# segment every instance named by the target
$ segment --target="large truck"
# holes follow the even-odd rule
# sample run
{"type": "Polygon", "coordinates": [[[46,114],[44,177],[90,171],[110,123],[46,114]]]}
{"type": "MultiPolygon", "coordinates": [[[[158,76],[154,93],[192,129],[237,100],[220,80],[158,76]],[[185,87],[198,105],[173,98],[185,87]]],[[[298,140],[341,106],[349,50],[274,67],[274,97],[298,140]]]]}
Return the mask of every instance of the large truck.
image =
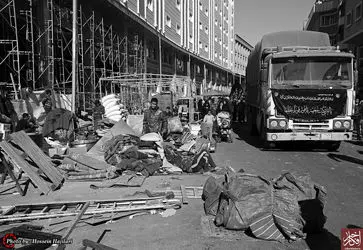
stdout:
{"type": "Polygon", "coordinates": [[[341,52],[338,47],[331,46],[328,34],[324,33],[308,31],[285,31],[265,35],[257,44],[249,56],[246,72],[246,111],[248,126],[251,134],[258,134],[266,147],[284,141],[318,141],[323,143],[328,150],[336,151],[340,146],[341,142],[352,139],[353,122],[351,118],[354,112],[355,87],[354,54],[346,52],[341,52]]]}

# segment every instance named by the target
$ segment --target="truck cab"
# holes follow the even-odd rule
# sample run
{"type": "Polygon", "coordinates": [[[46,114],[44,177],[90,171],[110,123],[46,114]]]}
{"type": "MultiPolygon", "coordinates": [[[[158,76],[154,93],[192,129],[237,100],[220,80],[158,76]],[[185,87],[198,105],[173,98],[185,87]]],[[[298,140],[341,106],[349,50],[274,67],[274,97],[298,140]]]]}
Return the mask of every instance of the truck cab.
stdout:
{"type": "MultiPolygon", "coordinates": [[[[332,150],[338,149],[341,141],[352,139],[354,104],[355,95],[354,86],[354,56],[350,53],[342,52],[337,48],[331,46],[326,34],[315,32],[299,31],[292,34],[287,33],[279,34],[288,39],[289,35],[295,35],[294,39],[290,39],[290,43],[279,42],[283,45],[271,46],[266,46],[271,40],[258,48],[258,53],[251,54],[247,68],[247,85],[248,123],[251,130],[260,135],[261,139],[266,142],[291,141],[322,141],[332,150]],[[319,36],[323,38],[323,42],[317,42],[319,36]],[[257,74],[251,71],[257,68],[257,74]]],[[[281,36],[277,39],[281,41],[281,36]]]]}

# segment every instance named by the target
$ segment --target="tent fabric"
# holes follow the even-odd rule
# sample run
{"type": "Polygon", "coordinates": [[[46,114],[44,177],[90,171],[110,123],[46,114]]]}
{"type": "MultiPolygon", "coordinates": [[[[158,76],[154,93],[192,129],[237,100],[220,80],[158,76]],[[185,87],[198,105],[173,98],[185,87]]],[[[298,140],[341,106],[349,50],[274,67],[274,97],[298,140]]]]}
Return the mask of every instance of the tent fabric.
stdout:
{"type": "Polygon", "coordinates": [[[144,115],[129,115],[127,118],[127,123],[131,129],[135,132],[137,136],[141,136],[143,131],[143,123],[144,115]]]}
{"type": "Polygon", "coordinates": [[[87,153],[88,156],[92,157],[101,161],[105,162],[104,158],[104,154],[103,145],[109,140],[118,135],[124,134],[125,135],[132,135],[137,136],[136,132],[122,120],[121,120],[115,124],[110,130],[110,131],[105,134],[87,153]]]}

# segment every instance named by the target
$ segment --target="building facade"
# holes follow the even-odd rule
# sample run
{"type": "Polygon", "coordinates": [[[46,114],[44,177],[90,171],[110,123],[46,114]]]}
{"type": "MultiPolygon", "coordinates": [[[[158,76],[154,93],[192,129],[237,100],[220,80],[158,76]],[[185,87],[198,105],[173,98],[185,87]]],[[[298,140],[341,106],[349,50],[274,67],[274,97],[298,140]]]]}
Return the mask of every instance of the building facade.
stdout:
{"type": "MultiPolygon", "coordinates": [[[[102,83],[103,79],[127,75],[147,75],[157,79],[160,75],[185,76],[193,82],[193,93],[202,94],[212,86],[229,91],[234,78],[234,0],[78,0],[76,29],[77,35],[77,56],[76,82],[78,94],[87,94],[82,103],[92,103],[96,92],[98,96],[115,89],[115,85],[109,84],[107,88],[102,83]]],[[[12,80],[16,83],[16,88],[31,87],[35,90],[50,88],[68,93],[72,86],[72,55],[73,17],[72,0],[30,0],[26,1],[4,0],[0,2],[0,83],[6,83],[9,89],[13,90],[12,80]]]]}
{"type": "Polygon", "coordinates": [[[322,1],[320,0],[315,3],[304,26],[304,30],[318,31],[330,34],[331,45],[338,46],[341,50],[350,51],[355,55],[357,61],[358,77],[357,95],[359,99],[363,99],[363,23],[362,19],[363,11],[363,0],[328,0],[322,1]]]}
{"type": "Polygon", "coordinates": [[[234,58],[235,56],[234,65],[234,70],[233,70],[236,75],[237,81],[239,81],[245,78],[246,74],[246,70],[248,59],[248,57],[251,52],[253,48],[250,44],[238,35],[236,33],[235,38],[235,47],[234,58]]]}
{"type": "Polygon", "coordinates": [[[145,45],[147,52],[147,72],[166,74],[188,75],[196,84],[196,94],[200,94],[210,86],[219,86],[230,87],[233,80],[234,58],[234,0],[131,0],[113,1],[109,0],[109,2],[113,2],[114,6],[120,9],[126,8],[134,15],[138,22],[147,26],[153,30],[154,35],[147,35],[145,39],[145,45]]]}

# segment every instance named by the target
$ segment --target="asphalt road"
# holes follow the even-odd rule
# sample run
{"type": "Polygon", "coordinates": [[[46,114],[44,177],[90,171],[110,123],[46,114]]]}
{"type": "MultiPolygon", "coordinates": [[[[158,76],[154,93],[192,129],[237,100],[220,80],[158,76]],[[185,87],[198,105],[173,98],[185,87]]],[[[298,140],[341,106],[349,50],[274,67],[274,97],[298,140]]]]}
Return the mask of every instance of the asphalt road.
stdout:
{"type": "MultiPolygon", "coordinates": [[[[326,188],[328,193],[327,202],[324,212],[327,217],[324,233],[309,236],[306,241],[301,241],[288,245],[277,243],[257,240],[238,232],[240,236],[238,240],[232,237],[210,237],[211,233],[203,223],[204,214],[202,200],[190,199],[189,204],[176,211],[176,214],[165,218],[157,214],[122,219],[113,223],[94,227],[81,224],[72,234],[74,244],[66,249],[78,249],[83,239],[87,238],[96,241],[105,228],[111,230],[105,236],[101,243],[117,249],[318,249],[340,249],[340,236],[342,228],[357,226],[363,227],[363,146],[345,142],[337,152],[329,152],[314,148],[312,144],[303,145],[287,144],[283,150],[276,149],[267,151],[261,150],[257,138],[248,136],[246,128],[240,124],[235,124],[234,143],[219,143],[213,157],[217,165],[230,165],[237,171],[241,169],[248,173],[262,175],[270,178],[275,177],[286,171],[298,174],[309,174],[313,180],[326,188]]],[[[13,196],[7,197],[0,197],[0,205],[18,202],[44,202],[48,200],[105,199],[121,198],[138,190],[151,189],[160,189],[165,183],[169,183],[172,189],[176,189],[182,184],[188,186],[202,186],[209,175],[183,175],[178,177],[165,176],[148,178],[141,189],[116,188],[100,190],[89,190],[89,183],[68,183],[50,197],[41,197],[30,194],[22,198],[13,196]]]]}

